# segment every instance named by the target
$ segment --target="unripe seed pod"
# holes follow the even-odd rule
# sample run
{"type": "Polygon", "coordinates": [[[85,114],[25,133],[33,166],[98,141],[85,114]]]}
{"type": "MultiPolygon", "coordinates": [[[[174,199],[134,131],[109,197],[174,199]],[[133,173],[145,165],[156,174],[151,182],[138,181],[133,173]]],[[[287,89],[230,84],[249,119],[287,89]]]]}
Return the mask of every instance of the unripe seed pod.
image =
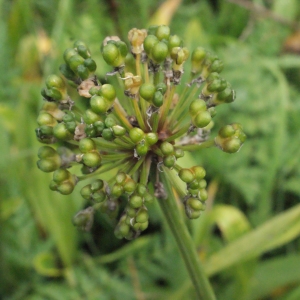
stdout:
{"type": "Polygon", "coordinates": [[[67,64],[64,64],[60,65],[59,69],[63,76],[69,80],[74,81],[77,79],[77,75],[73,72],[67,64]]]}
{"type": "Polygon", "coordinates": [[[135,208],[140,208],[143,204],[143,198],[141,196],[137,195],[132,195],[129,199],[129,203],[130,207],[135,208]]]}
{"type": "Polygon", "coordinates": [[[144,196],[144,202],[145,204],[149,204],[153,203],[154,199],[154,198],[150,193],[146,192],[144,196]]]}
{"type": "Polygon", "coordinates": [[[206,111],[207,107],[205,101],[201,99],[197,99],[192,101],[189,107],[189,112],[193,118],[195,116],[201,111],[206,111]]]}
{"type": "Polygon", "coordinates": [[[69,59],[73,56],[76,55],[78,55],[78,53],[75,49],[71,48],[67,48],[64,52],[63,57],[66,63],[68,64],[69,59]]]}
{"type": "Polygon", "coordinates": [[[127,206],[126,209],[126,215],[130,217],[130,218],[134,218],[136,215],[137,211],[136,209],[129,206],[127,206]]]}
{"type": "Polygon", "coordinates": [[[162,151],[163,155],[170,155],[174,153],[174,147],[171,143],[167,142],[163,142],[160,146],[160,150],[162,151]]]}
{"type": "Polygon", "coordinates": [[[184,155],[184,151],[181,149],[175,149],[174,154],[177,159],[183,157],[184,155]]]}
{"type": "Polygon", "coordinates": [[[105,140],[110,141],[114,140],[115,138],[113,132],[110,128],[105,128],[102,132],[102,136],[105,140]]]}
{"type": "Polygon", "coordinates": [[[44,159],[37,161],[37,165],[40,170],[44,172],[52,172],[56,170],[60,167],[60,163],[58,163],[54,160],[50,159],[44,159]]]}
{"type": "Polygon", "coordinates": [[[83,65],[79,65],[77,68],[77,71],[76,72],[78,75],[82,80],[87,80],[85,79],[89,78],[90,73],[88,69],[88,68],[83,65]]]}
{"type": "Polygon", "coordinates": [[[141,207],[137,213],[135,218],[136,222],[140,223],[144,223],[144,222],[148,221],[149,217],[149,215],[147,209],[144,207],[142,207],[142,209],[141,207]]]}
{"type": "Polygon", "coordinates": [[[190,169],[186,169],[185,168],[181,169],[178,173],[178,174],[181,180],[187,183],[190,183],[194,181],[195,177],[194,171],[193,173],[190,169]]]}
{"type": "Polygon", "coordinates": [[[97,121],[93,124],[97,132],[100,133],[104,130],[105,126],[103,122],[101,121],[97,121]]]}
{"type": "Polygon", "coordinates": [[[55,87],[56,88],[60,90],[64,89],[66,88],[64,80],[60,77],[56,75],[49,75],[46,80],[45,83],[47,87],[48,88],[50,89],[55,87]]]}
{"type": "Polygon", "coordinates": [[[204,60],[206,55],[206,51],[202,48],[201,47],[197,47],[192,53],[191,55],[192,67],[192,73],[197,73],[201,71],[204,60]]]}
{"type": "Polygon", "coordinates": [[[186,209],[186,213],[188,217],[188,218],[192,219],[196,219],[199,218],[200,214],[201,216],[202,211],[200,210],[196,211],[198,210],[191,211],[193,210],[187,211],[186,209]]]}
{"type": "Polygon", "coordinates": [[[176,161],[176,159],[174,155],[169,155],[171,156],[167,156],[163,158],[163,162],[166,167],[171,168],[175,165],[176,161]]]}
{"type": "Polygon", "coordinates": [[[186,205],[190,206],[193,210],[198,210],[196,211],[203,210],[203,203],[196,198],[192,198],[192,197],[188,199],[186,203],[186,205]]]}
{"type": "Polygon", "coordinates": [[[92,110],[91,109],[87,109],[87,111],[86,109],[83,115],[83,119],[86,124],[92,124],[98,121],[100,121],[100,116],[92,110]]]}
{"type": "Polygon", "coordinates": [[[104,183],[103,180],[99,179],[97,179],[91,183],[91,189],[93,192],[101,189],[104,187],[104,183]]]}
{"type": "Polygon", "coordinates": [[[139,142],[144,138],[145,134],[140,128],[136,127],[132,128],[129,132],[129,136],[131,140],[135,143],[138,143],[139,142]]]}
{"type": "Polygon", "coordinates": [[[123,186],[119,184],[116,184],[112,187],[111,194],[116,197],[120,197],[124,192],[124,190],[123,186]]]}
{"type": "Polygon", "coordinates": [[[110,101],[113,101],[116,97],[116,92],[114,87],[110,84],[103,84],[101,88],[98,93],[102,96],[110,101]]]}
{"type": "Polygon", "coordinates": [[[62,140],[69,140],[73,138],[73,136],[71,132],[67,129],[66,124],[62,123],[57,123],[53,128],[53,134],[57,139],[62,140]]]}
{"type": "Polygon", "coordinates": [[[48,146],[43,146],[39,148],[38,153],[38,157],[41,159],[53,158],[52,157],[57,155],[56,149],[55,151],[52,147],[48,146]]]}
{"type": "Polygon", "coordinates": [[[78,54],[84,58],[86,59],[90,57],[90,53],[87,47],[85,46],[87,45],[82,44],[80,45],[79,45],[76,47],[77,49],[78,54]]]}
{"type": "Polygon", "coordinates": [[[104,97],[96,95],[93,95],[90,100],[90,103],[92,111],[96,113],[104,113],[109,109],[110,105],[106,99],[104,97]]]}
{"type": "Polygon", "coordinates": [[[206,190],[204,189],[200,189],[198,193],[198,198],[202,201],[206,201],[208,199],[208,195],[206,190]]]}
{"type": "Polygon", "coordinates": [[[136,184],[137,185],[135,181],[131,179],[128,179],[124,185],[124,190],[125,192],[130,193],[134,192],[136,188],[136,184]]]}
{"type": "Polygon", "coordinates": [[[195,179],[199,181],[200,180],[204,178],[206,174],[206,172],[204,168],[200,166],[195,166],[191,168],[191,170],[193,173],[195,177],[195,179]]]}
{"type": "Polygon", "coordinates": [[[56,170],[53,174],[53,181],[56,181],[54,182],[58,183],[62,182],[66,180],[71,176],[70,172],[64,169],[60,169],[56,170]]]}
{"type": "Polygon", "coordinates": [[[206,188],[207,184],[206,180],[203,179],[198,182],[199,184],[199,189],[203,189],[206,188]]]}
{"type": "Polygon", "coordinates": [[[155,88],[157,92],[158,91],[162,93],[161,94],[165,95],[163,94],[165,94],[167,90],[167,85],[163,82],[161,82],[157,84],[155,88]]]}
{"type": "Polygon", "coordinates": [[[199,187],[199,182],[196,180],[192,181],[192,182],[188,184],[188,188],[193,189],[198,189],[199,187]]]}
{"type": "Polygon", "coordinates": [[[221,73],[223,69],[224,65],[222,61],[218,59],[216,59],[216,61],[215,59],[211,65],[210,65],[208,69],[210,72],[214,72],[221,73]]]}
{"type": "Polygon", "coordinates": [[[196,127],[201,128],[206,127],[211,121],[211,116],[209,112],[207,111],[200,111],[193,120],[193,123],[196,127]]]}
{"type": "Polygon", "coordinates": [[[148,228],[148,224],[149,224],[147,220],[146,222],[140,223],[139,224],[139,230],[142,231],[146,230],[148,228]]]}
{"type": "Polygon", "coordinates": [[[137,143],[136,149],[135,147],[137,153],[139,156],[143,156],[147,154],[149,150],[149,147],[144,143],[139,143],[138,145],[137,143]]]}
{"type": "Polygon", "coordinates": [[[181,38],[177,35],[171,35],[169,38],[169,43],[168,48],[169,46],[169,51],[173,50],[171,49],[176,47],[180,47],[182,46],[182,42],[181,38]]]}
{"type": "Polygon", "coordinates": [[[77,73],[77,69],[79,65],[83,65],[84,63],[84,58],[77,54],[78,55],[74,55],[69,58],[67,63],[72,71],[75,73],[77,73]]]}
{"type": "Polygon", "coordinates": [[[222,127],[219,131],[219,135],[223,138],[227,138],[233,136],[235,134],[235,130],[232,125],[226,125],[222,127]]]}
{"type": "Polygon", "coordinates": [[[50,114],[46,112],[40,112],[38,118],[37,117],[37,122],[39,126],[45,125],[50,126],[52,127],[56,125],[57,123],[56,119],[50,114]]]}
{"type": "Polygon", "coordinates": [[[118,63],[119,54],[120,56],[119,51],[116,45],[112,43],[108,43],[103,47],[102,52],[103,57],[107,64],[115,67],[117,66],[115,62],[116,60],[118,63]]]}
{"type": "Polygon", "coordinates": [[[152,102],[155,107],[161,107],[163,104],[164,97],[162,93],[160,91],[156,91],[153,98],[152,102]]]}
{"type": "Polygon", "coordinates": [[[158,42],[158,43],[154,45],[151,52],[151,56],[153,60],[157,63],[159,63],[163,62],[166,58],[168,54],[168,46],[163,42],[158,42]]]}
{"type": "Polygon", "coordinates": [[[96,145],[94,141],[92,139],[88,138],[84,138],[80,140],[79,145],[79,151],[80,149],[81,153],[85,153],[90,152],[95,149],[96,149],[96,145]]]}
{"type": "Polygon", "coordinates": [[[157,27],[155,34],[158,39],[161,40],[163,39],[168,40],[170,36],[170,30],[169,26],[163,25],[161,25],[157,27]]]}
{"type": "Polygon", "coordinates": [[[100,166],[101,162],[101,157],[99,153],[97,152],[87,152],[89,153],[85,153],[82,158],[84,164],[89,167],[96,167],[100,166]]]}
{"type": "Polygon", "coordinates": [[[91,197],[93,192],[91,188],[91,185],[90,184],[85,186],[81,189],[80,193],[83,198],[87,200],[89,200],[91,197]]]}
{"type": "Polygon", "coordinates": [[[104,122],[104,123],[107,128],[111,128],[112,126],[116,125],[116,120],[110,115],[111,116],[107,116],[104,122]]]}
{"type": "Polygon", "coordinates": [[[122,236],[123,237],[127,236],[129,234],[130,230],[130,226],[128,225],[124,222],[122,222],[122,223],[118,225],[118,230],[119,232],[122,236]]]}
{"type": "Polygon", "coordinates": [[[123,185],[125,182],[126,178],[126,174],[123,172],[119,172],[116,176],[116,182],[119,184],[123,185]]]}
{"type": "Polygon", "coordinates": [[[156,90],[154,85],[150,83],[143,83],[140,87],[139,89],[139,93],[142,98],[149,102],[151,102],[154,96],[155,90],[156,90]]]}
{"type": "Polygon", "coordinates": [[[159,42],[158,38],[155,35],[149,34],[148,35],[145,39],[144,42],[144,49],[148,56],[149,56],[151,52],[153,47],[159,42]]]}
{"type": "Polygon", "coordinates": [[[144,196],[146,194],[147,190],[146,186],[140,183],[138,183],[136,189],[136,193],[141,196],[144,196]]]}
{"type": "Polygon", "coordinates": [[[149,132],[151,133],[147,133],[145,136],[146,143],[150,146],[151,146],[157,143],[158,139],[158,134],[153,132],[149,132]]]}
{"type": "Polygon", "coordinates": [[[242,145],[241,141],[237,138],[232,138],[224,143],[222,150],[225,152],[230,153],[234,153],[238,152],[242,145]]]}

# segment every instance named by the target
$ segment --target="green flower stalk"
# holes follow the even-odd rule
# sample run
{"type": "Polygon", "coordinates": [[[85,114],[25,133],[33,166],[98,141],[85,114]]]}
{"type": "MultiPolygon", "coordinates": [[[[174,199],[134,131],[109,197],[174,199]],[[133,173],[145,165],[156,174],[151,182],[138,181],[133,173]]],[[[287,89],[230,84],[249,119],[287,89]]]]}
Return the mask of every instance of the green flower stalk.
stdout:
{"type": "Polygon", "coordinates": [[[147,30],[134,28],[128,32],[129,44],[115,36],[107,37],[99,47],[104,60],[113,70],[105,75],[117,77],[118,85],[100,81],[97,76],[97,66],[87,45],[81,41],[76,41],[72,47],[67,49],[63,55],[64,63],[59,67],[63,77],[56,75],[49,76],[41,93],[45,101],[37,119],[38,127],[35,132],[40,143],[49,144],[39,149],[37,166],[44,172],[53,172],[53,179],[50,184],[50,189],[66,195],[72,193],[78,183],[87,180],[80,193],[89,206],[75,215],[73,219],[74,225],[83,230],[89,230],[92,226],[95,212],[99,210],[118,220],[115,230],[116,237],[130,240],[139,236],[149,226],[148,206],[157,198],[160,203],[181,250],[199,297],[203,299],[215,299],[199,265],[196,252],[186,230],[181,230],[176,222],[180,214],[178,205],[169,204],[179,196],[186,215],[189,219],[198,218],[205,209],[205,203],[207,199],[205,171],[201,165],[188,168],[180,167],[180,160],[187,151],[194,151],[209,147],[216,147],[225,152],[232,153],[239,151],[246,138],[241,126],[235,123],[222,127],[216,137],[209,138],[217,105],[230,103],[235,100],[235,93],[231,86],[220,74],[223,68],[223,63],[217,56],[200,47],[191,51],[185,47],[181,38],[176,35],[172,35],[168,26],[153,26],[147,30]],[[186,82],[182,82],[183,67],[191,61],[190,79],[186,82]],[[80,97],[73,99],[68,93],[67,84],[76,89],[80,97]],[[185,184],[186,188],[184,192],[179,188],[179,179],[185,184]],[[80,107],[86,107],[84,112],[80,107]]]}

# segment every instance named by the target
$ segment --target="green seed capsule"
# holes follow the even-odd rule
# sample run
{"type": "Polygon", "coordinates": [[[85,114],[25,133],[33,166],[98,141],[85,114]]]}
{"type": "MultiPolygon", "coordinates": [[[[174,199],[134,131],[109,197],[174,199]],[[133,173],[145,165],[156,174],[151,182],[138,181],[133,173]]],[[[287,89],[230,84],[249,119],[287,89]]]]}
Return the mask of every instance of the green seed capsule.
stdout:
{"type": "Polygon", "coordinates": [[[140,208],[143,204],[143,198],[141,196],[137,195],[132,195],[129,199],[129,203],[130,207],[135,208],[140,208]]]}
{"type": "Polygon", "coordinates": [[[131,179],[128,179],[124,185],[124,190],[125,192],[130,193],[134,192],[136,188],[136,184],[137,185],[135,181],[131,179]]]}
{"type": "Polygon", "coordinates": [[[93,193],[93,201],[97,203],[103,202],[106,198],[106,193],[104,191],[100,190],[101,191],[95,191],[97,192],[93,193]]]}
{"type": "Polygon", "coordinates": [[[169,26],[163,25],[159,25],[161,26],[158,26],[155,33],[156,37],[160,40],[164,39],[168,40],[170,36],[170,30],[169,26]]]}
{"type": "Polygon", "coordinates": [[[89,167],[96,167],[100,166],[101,162],[101,157],[99,153],[97,152],[88,152],[90,153],[85,153],[82,158],[85,165],[89,167]]]}
{"type": "Polygon", "coordinates": [[[206,201],[208,199],[208,195],[206,190],[204,189],[200,189],[198,193],[198,198],[202,201],[206,201]]]}
{"type": "Polygon", "coordinates": [[[60,167],[60,163],[52,159],[44,159],[37,161],[37,166],[41,171],[46,172],[52,172],[56,170],[60,167]]]}
{"type": "Polygon", "coordinates": [[[181,149],[175,149],[175,150],[174,154],[177,159],[183,157],[184,155],[184,151],[181,149]]]}
{"type": "Polygon", "coordinates": [[[115,138],[113,132],[110,128],[105,128],[102,132],[102,136],[105,140],[110,141],[114,140],[115,138]]]}
{"type": "Polygon", "coordinates": [[[225,152],[230,153],[234,153],[238,152],[242,145],[241,141],[237,138],[232,138],[224,143],[222,150],[225,152]]]}
{"type": "Polygon", "coordinates": [[[60,65],[59,69],[63,76],[69,80],[74,81],[77,79],[77,75],[73,72],[67,64],[64,64],[60,65]]]}
{"type": "Polygon", "coordinates": [[[40,112],[40,113],[37,119],[37,122],[39,126],[46,125],[53,127],[53,126],[57,124],[57,122],[55,118],[50,114],[45,112],[40,112]]]}
{"type": "Polygon", "coordinates": [[[62,123],[58,123],[58,124],[54,126],[53,130],[53,134],[57,139],[62,140],[69,140],[73,138],[73,136],[70,132],[66,126],[66,124],[62,123]]]}
{"type": "Polygon", "coordinates": [[[153,98],[155,91],[156,90],[154,85],[150,83],[144,83],[140,86],[139,91],[139,93],[142,98],[149,102],[151,102],[153,98]]]}
{"type": "Polygon", "coordinates": [[[109,100],[109,101],[113,101],[116,97],[116,92],[114,87],[110,84],[104,84],[99,91],[99,95],[100,95],[109,100]]]}
{"type": "Polygon", "coordinates": [[[63,195],[68,195],[72,193],[74,189],[74,185],[72,183],[68,182],[65,182],[57,186],[57,191],[61,193],[63,195]]]}
{"type": "Polygon", "coordinates": [[[206,172],[204,168],[200,166],[195,166],[191,168],[192,171],[195,177],[195,179],[199,180],[198,181],[204,178],[206,174],[206,172]]]}
{"type": "Polygon", "coordinates": [[[153,203],[154,199],[154,198],[151,194],[147,192],[146,194],[145,192],[144,198],[144,202],[145,204],[149,204],[153,203]]]}
{"type": "Polygon", "coordinates": [[[107,116],[104,122],[105,126],[108,128],[110,128],[116,125],[116,121],[113,117],[109,116],[107,116]]]}
{"type": "Polygon", "coordinates": [[[77,71],[76,72],[78,75],[82,80],[87,80],[85,79],[89,78],[90,73],[88,68],[83,65],[79,65],[77,68],[77,71]]]}
{"type": "Polygon", "coordinates": [[[149,150],[149,147],[144,143],[139,143],[138,145],[137,143],[136,150],[136,151],[139,156],[143,156],[147,154],[149,150]]]}
{"type": "Polygon", "coordinates": [[[193,210],[198,210],[196,211],[203,210],[203,203],[196,198],[192,198],[192,197],[188,199],[186,203],[186,205],[190,206],[193,210]]]}
{"type": "Polygon", "coordinates": [[[176,161],[176,159],[174,155],[169,155],[171,156],[167,156],[163,158],[163,162],[166,167],[171,168],[175,165],[176,161]]]}
{"type": "Polygon", "coordinates": [[[163,62],[166,58],[168,54],[168,46],[163,42],[158,42],[158,43],[154,45],[151,52],[151,56],[153,60],[157,63],[159,63],[163,62]]]}
{"type": "Polygon", "coordinates": [[[121,185],[124,185],[125,183],[126,178],[126,174],[123,172],[119,172],[116,176],[116,182],[121,185]]]}
{"type": "Polygon", "coordinates": [[[39,148],[38,152],[38,156],[41,160],[42,159],[52,158],[52,157],[57,155],[57,153],[52,147],[48,146],[43,146],[39,148]]]}
{"type": "Polygon", "coordinates": [[[70,172],[64,169],[60,169],[56,170],[53,174],[53,181],[57,183],[60,183],[66,180],[71,176],[70,172]]]}
{"type": "Polygon", "coordinates": [[[135,217],[136,222],[140,223],[144,223],[144,222],[148,221],[149,217],[148,212],[146,208],[142,207],[143,208],[140,208],[136,215],[136,219],[135,217]]]}
{"type": "Polygon", "coordinates": [[[207,108],[205,101],[201,99],[197,99],[192,101],[189,107],[189,112],[193,118],[195,116],[201,111],[205,111],[207,108]]]}
{"type": "Polygon", "coordinates": [[[171,143],[167,142],[163,142],[160,146],[160,150],[162,151],[163,155],[170,155],[174,153],[174,147],[171,143]]]}
{"type": "Polygon", "coordinates": [[[171,53],[172,49],[172,48],[179,47],[183,46],[182,45],[182,41],[180,37],[176,35],[171,35],[169,38],[169,50],[171,53]]]}
{"type": "Polygon", "coordinates": [[[152,102],[155,107],[161,107],[163,104],[164,98],[163,94],[159,91],[156,91],[153,98],[152,102]]]}
{"type": "Polygon", "coordinates": [[[119,51],[116,45],[111,43],[109,43],[103,47],[102,52],[103,57],[107,64],[115,67],[115,61],[117,61],[120,54],[119,55],[119,51]]]}
{"type": "Polygon", "coordinates": [[[181,180],[187,183],[190,183],[194,181],[195,177],[194,171],[193,173],[190,169],[181,169],[178,173],[179,176],[181,180]]]}
{"type": "Polygon", "coordinates": [[[158,139],[158,135],[157,133],[149,132],[151,133],[147,133],[145,136],[146,143],[150,146],[151,146],[157,143],[158,139]]]}
{"type": "Polygon", "coordinates": [[[68,64],[69,59],[73,56],[75,55],[79,55],[78,54],[76,50],[72,48],[67,48],[69,49],[66,49],[63,55],[63,57],[66,63],[68,64]]]}
{"type": "Polygon", "coordinates": [[[100,121],[100,116],[92,110],[91,109],[87,109],[87,111],[86,109],[83,115],[83,119],[86,124],[93,124],[98,121],[100,121]]]}
{"type": "Polygon", "coordinates": [[[219,131],[219,135],[223,138],[227,138],[233,136],[235,134],[235,130],[232,125],[226,125],[222,127],[219,131]]]}
{"type": "Polygon", "coordinates": [[[145,38],[144,43],[144,49],[148,56],[151,54],[152,49],[159,41],[157,37],[154,35],[150,34],[145,38]]]}
{"type": "Polygon", "coordinates": [[[80,140],[79,145],[79,149],[81,152],[82,153],[87,153],[95,149],[96,149],[96,145],[94,141],[92,139],[88,138],[84,138],[80,140]]]}
{"type": "Polygon", "coordinates": [[[196,127],[201,128],[206,127],[211,121],[211,116],[209,112],[207,111],[200,111],[197,115],[193,120],[193,123],[196,127]]]}
{"type": "Polygon", "coordinates": [[[124,237],[128,235],[130,231],[130,226],[128,225],[124,222],[125,223],[121,222],[123,223],[119,224],[118,229],[121,235],[124,237]]]}
{"type": "Polygon", "coordinates": [[[88,49],[85,45],[82,44],[77,46],[77,51],[80,56],[86,59],[88,59],[90,57],[90,53],[88,49]]]}
{"type": "Polygon", "coordinates": [[[120,197],[124,192],[124,190],[123,186],[119,184],[116,184],[112,187],[111,194],[116,197],[120,197]]]}
{"type": "Polygon", "coordinates": [[[187,211],[186,209],[186,213],[188,217],[188,218],[193,219],[195,219],[199,218],[202,212],[201,210],[196,211],[198,210],[191,211],[193,210],[187,211]]]}
{"type": "Polygon", "coordinates": [[[67,62],[71,70],[75,73],[77,73],[77,69],[79,65],[83,65],[84,63],[84,58],[77,54],[78,55],[74,55],[68,59],[68,62],[67,62]]]}
{"type": "Polygon", "coordinates": [[[146,186],[140,183],[138,183],[136,189],[136,191],[138,195],[143,196],[146,194],[147,190],[146,186]]]}
{"type": "Polygon", "coordinates": [[[103,97],[101,96],[95,95],[91,97],[90,101],[91,109],[96,113],[104,113],[109,109],[110,105],[108,101],[103,97]]]}
{"type": "Polygon", "coordinates": [[[126,212],[127,216],[131,217],[129,218],[133,218],[135,217],[137,212],[136,209],[129,206],[126,207],[126,212]]]}
{"type": "Polygon", "coordinates": [[[103,180],[99,179],[96,179],[96,180],[92,182],[91,186],[91,190],[94,192],[103,188],[104,187],[104,183],[103,180]]]}
{"type": "Polygon", "coordinates": [[[56,88],[62,90],[60,89],[65,89],[65,84],[64,80],[60,77],[56,75],[49,75],[46,80],[45,83],[47,87],[47,88],[51,89],[52,88],[56,88]]]}
{"type": "Polygon", "coordinates": [[[88,200],[90,200],[92,196],[93,191],[92,191],[90,183],[89,185],[84,186],[80,191],[81,196],[85,199],[88,200]]]}
{"type": "Polygon", "coordinates": [[[129,136],[131,140],[135,143],[138,143],[139,142],[144,138],[145,134],[140,128],[136,127],[132,128],[129,132],[129,136]]]}

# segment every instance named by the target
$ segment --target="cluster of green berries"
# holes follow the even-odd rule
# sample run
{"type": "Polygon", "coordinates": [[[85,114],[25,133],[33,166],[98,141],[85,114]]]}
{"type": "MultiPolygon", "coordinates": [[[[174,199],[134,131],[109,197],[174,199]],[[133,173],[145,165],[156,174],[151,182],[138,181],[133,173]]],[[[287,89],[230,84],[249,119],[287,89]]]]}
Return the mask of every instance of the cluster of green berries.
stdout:
{"type": "Polygon", "coordinates": [[[190,53],[180,36],[172,35],[169,26],[151,26],[148,30],[135,28],[129,31],[127,43],[114,36],[107,37],[100,46],[103,59],[113,70],[107,74],[107,82],[100,82],[97,76],[97,67],[86,44],[77,40],[72,47],[63,53],[64,64],[59,67],[63,77],[56,75],[49,75],[41,92],[45,101],[38,116],[36,134],[38,140],[45,145],[41,147],[38,153],[38,168],[45,172],[53,172],[53,179],[50,184],[50,189],[65,195],[69,195],[80,182],[88,181],[82,188],[80,194],[87,203],[87,207],[76,214],[73,219],[74,225],[83,230],[89,230],[93,223],[94,215],[97,210],[119,220],[115,228],[115,235],[119,238],[133,239],[147,228],[149,223],[148,206],[161,191],[157,193],[161,172],[173,176],[172,181],[181,180],[186,186],[184,194],[175,183],[173,188],[181,198],[187,217],[193,219],[198,217],[205,208],[205,203],[208,197],[206,189],[205,170],[201,165],[188,168],[180,167],[180,160],[187,151],[195,151],[207,147],[217,147],[228,154],[239,151],[246,137],[240,124],[224,125],[215,138],[200,140],[195,138],[195,131],[209,132],[213,125],[213,118],[216,114],[216,106],[234,101],[235,93],[231,86],[220,74],[223,68],[223,63],[217,56],[199,46],[190,53]],[[183,65],[191,58],[191,70],[189,82],[182,84],[183,65]],[[79,96],[71,99],[69,87],[76,88],[79,96]]]}

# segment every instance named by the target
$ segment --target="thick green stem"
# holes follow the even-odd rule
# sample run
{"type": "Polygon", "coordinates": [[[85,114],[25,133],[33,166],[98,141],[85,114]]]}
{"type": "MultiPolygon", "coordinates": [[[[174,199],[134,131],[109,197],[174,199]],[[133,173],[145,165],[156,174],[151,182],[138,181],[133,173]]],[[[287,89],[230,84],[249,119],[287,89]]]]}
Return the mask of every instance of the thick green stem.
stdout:
{"type": "Polygon", "coordinates": [[[174,236],[186,266],[191,279],[194,285],[198,299],[201,300],[215,300],[216,298],[208,280],[198,256],[195,246],[191,237],[188,231],[185,223],[182,217],[169,181],[166,177],[164,172],[160,174],[165,189],[168,195],[167,199],[160,199],[159,203],[162,210],[165,218],[174,236]]]}

